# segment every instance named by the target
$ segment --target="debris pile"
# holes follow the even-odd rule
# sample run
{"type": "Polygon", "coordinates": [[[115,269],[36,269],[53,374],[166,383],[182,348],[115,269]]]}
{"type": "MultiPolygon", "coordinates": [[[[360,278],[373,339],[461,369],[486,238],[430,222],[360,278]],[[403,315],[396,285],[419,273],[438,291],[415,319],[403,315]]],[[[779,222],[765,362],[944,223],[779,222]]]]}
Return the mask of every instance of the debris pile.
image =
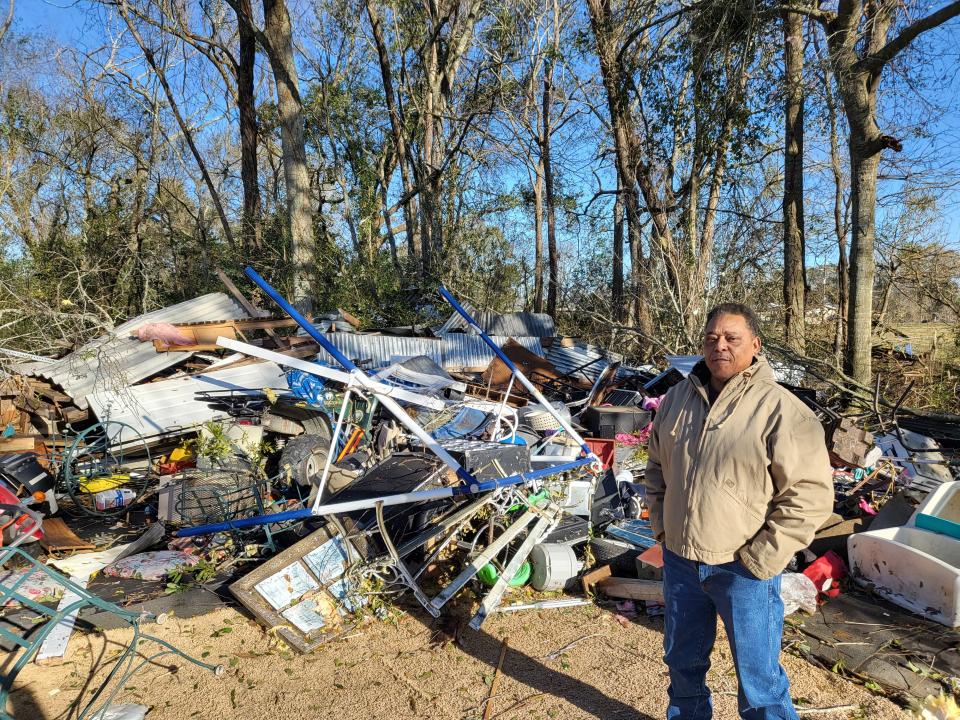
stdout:
{"type": "MultiPolygon", "coordinates": [[[[477,313],[440,289],[453,311],[446,323],[428,329],[394,328],[367,332],[343,309],[306,319],[251,269],[247,275],[285,314],[275,317],[253,306],[224,275],[227,293],[215,293],[141,316],[59,359],[38,358],[15,367],[0,383],[0,512],[4,513],[3,601],[23,612],[45,612],[57,646],[22,645],[24,658],[64,651],[73,624],[49,610],[82,593],[84,607],[131,614],[97,599],[98,583],[119,583],[130,605],[188,591],[191,586],[226,586],[254,617],[291,647],[304,653],[359,626],[366,618],[387,616],[413,603],[435,618],[453,609],[478,630],[491,614],[611,601],[618,618],[662,614],[662,549],[651,533],[642,485],[650,427],[664,393],[689,373],[698,357],[669,357],[667,368],[632,367],[614,352],[555,334],[552,317],[529,313],[477,313]],[[41,542],[48,562],[23,562],[22,543],[41,542]]],[[[952,628],[960,625],[960,496],[948,458],[960,449],[960,424],[938,424],[895,408],[892,415],[843,416],[818,402],[818,392],[797,385],[796,369],[784,366],[780,380],[822,418],[834,467],[837,512],[789,569],[783,592],[789,609],[812,610],[852,589],[849,577],[904,608],[952,628]]],[[[22,662],[2,678],[9,689],[22,662]]]]}

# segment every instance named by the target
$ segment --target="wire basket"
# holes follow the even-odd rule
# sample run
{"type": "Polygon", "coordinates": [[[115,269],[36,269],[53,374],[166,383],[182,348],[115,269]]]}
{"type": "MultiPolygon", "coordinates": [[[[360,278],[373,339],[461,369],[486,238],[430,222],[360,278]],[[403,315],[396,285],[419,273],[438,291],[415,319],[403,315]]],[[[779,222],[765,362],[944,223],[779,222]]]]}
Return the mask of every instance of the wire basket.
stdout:
{"type": "Polygon", "coordinates": [[[250,471],[239,469],[192,470],[180,473],[178,487],[175,491],[175,512],[184,524],[191,525],[218,523],[264,514],[271,503],[271,481],[257,476],[250,471]]]}

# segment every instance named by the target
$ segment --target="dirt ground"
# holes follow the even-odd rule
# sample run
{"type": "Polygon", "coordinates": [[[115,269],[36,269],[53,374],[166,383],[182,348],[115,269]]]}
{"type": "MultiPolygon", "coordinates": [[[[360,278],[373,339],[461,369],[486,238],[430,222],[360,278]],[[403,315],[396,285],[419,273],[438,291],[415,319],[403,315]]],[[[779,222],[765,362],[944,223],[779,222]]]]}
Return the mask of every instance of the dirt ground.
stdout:
{"type": "MultiPolygon", "coordinates": [[[[271,718],[402,719],[446,718],[464,720],[481,719],[505,637],[509,645],[492,698],[491,718],[640,719],[663,718],[667,681],[661,659],[662,619],[642,616],[628,621],[605,609],[590,606],[492,616],[479,633],[464,627],[455,642],[456,625],[448,621],[442,626],[419,614],[404,615],[397,623],[374,622],[308,655],[298,655],[278,646],[260,626],[239,612],[226,608],[194,619],[170,619],[164,626],[146,625],[145,630],[226,668],[220,679],[169,654],[134,676],[115,702],[150,705],[148,720],[271,718]]],[[[109,631],[104,634],[74,634],[64,664],[54,667],[27,666],[16,682],[10,710],[16,720],[50,720],[69,717],[68,707],[90,675],[91,658],[109,657],[130,639],[130,631],[109,631]]],[[[892,703],[788,653],[783,658],[798,706],[818,709],[842,706],[835,711],[810,713],[809,717],[889,719],[909,717],[892,703]]],[[[736,719],[736,682],[726,641],[720,637],[709,676],[718,719],[736,719]]]]}

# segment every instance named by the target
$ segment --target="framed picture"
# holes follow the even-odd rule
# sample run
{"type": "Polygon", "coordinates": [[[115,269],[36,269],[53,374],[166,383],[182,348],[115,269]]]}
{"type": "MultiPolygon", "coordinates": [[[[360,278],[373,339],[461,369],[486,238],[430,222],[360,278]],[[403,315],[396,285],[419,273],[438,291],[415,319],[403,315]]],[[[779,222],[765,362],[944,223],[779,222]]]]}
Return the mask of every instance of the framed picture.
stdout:
{"type": "Polygon", "coordinates": [[[273,629],[295,650],[305,653],[353,629],[357,624],[353,614],[362,604],[344,576],[349,567],[366,559],[370,548],[365,537],[343,537],[334,523],[327,523],[302,540],[268,560],[229,586],[231,592],[267,629],[273,629]]]}

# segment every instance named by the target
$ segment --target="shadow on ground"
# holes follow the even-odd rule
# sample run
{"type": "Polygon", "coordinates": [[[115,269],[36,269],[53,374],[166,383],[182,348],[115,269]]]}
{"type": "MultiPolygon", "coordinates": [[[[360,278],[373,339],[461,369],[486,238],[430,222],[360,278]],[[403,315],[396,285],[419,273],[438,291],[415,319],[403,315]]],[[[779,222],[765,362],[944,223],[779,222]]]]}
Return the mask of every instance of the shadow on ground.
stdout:
{"type": "MultiPolygon", "coordinates": [[[[500,673],[546,695],[562,699],[586,713],[602,720],[656,720],[651,716],[602,692],[594,686],[558,671],[513,647],[508,647],[500,673]]],[[[407,605],[404,609],[430,630],[449,633],[462,651],[495,670],[500,656],[502,641],[484,630],[475,631],[467,626],[468,617],[443,616],[435,620],[421,608],[407,605]]],[[[535,706],[536,701],[532,700],[530,704],[517,710],[528,714],[535,706]]]]}

